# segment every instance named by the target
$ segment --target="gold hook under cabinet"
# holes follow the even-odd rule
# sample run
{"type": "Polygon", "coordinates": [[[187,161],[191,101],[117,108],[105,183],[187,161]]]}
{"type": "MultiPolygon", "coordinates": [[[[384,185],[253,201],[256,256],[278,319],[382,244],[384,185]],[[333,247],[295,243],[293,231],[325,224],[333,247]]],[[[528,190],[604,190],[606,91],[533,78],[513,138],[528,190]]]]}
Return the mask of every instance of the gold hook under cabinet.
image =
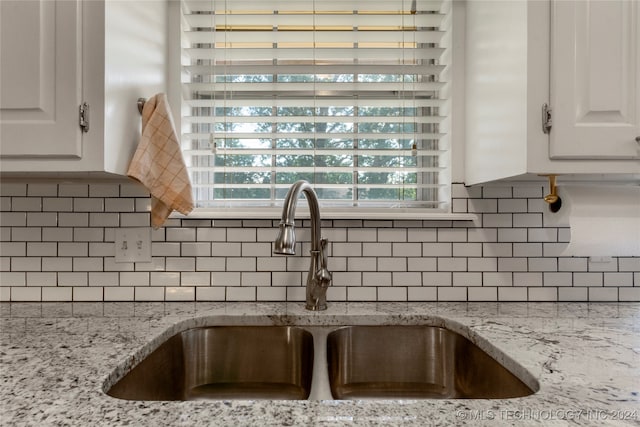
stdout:
{"type": "Polygon", "coordinates": [[[557,175],[553,174],[549,174],[547,175],[538,175],[540,176],[547,177],[549,181],[549,193],[544,197],[544,201],[549,205],[549,209],[554,213],[559,211],[562,204],[562,199],[558,196],[556,183],[557,175]]]}

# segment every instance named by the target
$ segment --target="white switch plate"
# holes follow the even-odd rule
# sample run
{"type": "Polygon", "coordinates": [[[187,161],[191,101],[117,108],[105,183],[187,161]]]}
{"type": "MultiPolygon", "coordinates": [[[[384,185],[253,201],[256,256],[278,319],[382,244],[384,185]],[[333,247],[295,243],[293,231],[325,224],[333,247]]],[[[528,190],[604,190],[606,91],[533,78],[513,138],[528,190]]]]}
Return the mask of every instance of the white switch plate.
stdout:
{"type": "Polygon", "coordinates": [[[120,228],[115,230],[115,263],[134,262],[151,262],[151,227],[142,227],[140,228],[120,228]]]}

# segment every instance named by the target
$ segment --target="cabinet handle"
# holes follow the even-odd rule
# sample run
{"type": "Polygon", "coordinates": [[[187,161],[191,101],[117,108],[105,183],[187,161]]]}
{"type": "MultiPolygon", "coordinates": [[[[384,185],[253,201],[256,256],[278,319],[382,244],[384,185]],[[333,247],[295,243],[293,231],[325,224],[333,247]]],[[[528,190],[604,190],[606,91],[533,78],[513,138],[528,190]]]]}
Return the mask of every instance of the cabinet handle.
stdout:
{"type": "Polygon", "coordinates": [[[640,143],[640,136],[637,136],[635,139],[636,142],[639,143],[640,143]]]}

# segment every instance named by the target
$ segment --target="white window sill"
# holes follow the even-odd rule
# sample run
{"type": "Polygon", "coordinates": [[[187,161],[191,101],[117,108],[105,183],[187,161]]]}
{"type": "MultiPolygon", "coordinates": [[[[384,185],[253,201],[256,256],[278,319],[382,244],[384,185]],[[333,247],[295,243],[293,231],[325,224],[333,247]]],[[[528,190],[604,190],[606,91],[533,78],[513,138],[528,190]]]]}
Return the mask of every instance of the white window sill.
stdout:
{"type": "MultiPolygon", "coordinates": [[[[321,208],[321,219],[351,219],[374,220],[429,220],[458,221],[474,221],[478,219],[477,214],[439,212],[431,210],[413,208],[409,209],[393,208],[321,208]]],[[[187,216],[174,212],[170,218],[209,219],[280,219],[282,215],[282,208],[277,207],[269,208],[254,208],[248,207],[243,209],[233,208],[203,209],[196,209],[187,216]]],[[[309,211],[302,200],[296,210],[296,219],[309,219],[309,211]]]]}

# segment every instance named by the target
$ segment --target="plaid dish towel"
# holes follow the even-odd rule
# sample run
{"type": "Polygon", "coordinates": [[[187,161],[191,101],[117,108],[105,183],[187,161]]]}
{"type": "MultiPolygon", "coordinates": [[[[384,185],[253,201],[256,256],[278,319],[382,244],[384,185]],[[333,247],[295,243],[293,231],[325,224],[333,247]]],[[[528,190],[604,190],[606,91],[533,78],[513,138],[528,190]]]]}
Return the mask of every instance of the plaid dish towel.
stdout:
{"type": "Polygon", "coordinates": [[[145,102],[142,114],[142,135],[137,149],[126,174],[142,183],[149,191],[152,197],[151,218],[151,224],[155,230],[163,225],[170,213],[174,210],[186,215],[194,209],[191,185],[176,133],[166,94],[157,94],[145,102]]]}

